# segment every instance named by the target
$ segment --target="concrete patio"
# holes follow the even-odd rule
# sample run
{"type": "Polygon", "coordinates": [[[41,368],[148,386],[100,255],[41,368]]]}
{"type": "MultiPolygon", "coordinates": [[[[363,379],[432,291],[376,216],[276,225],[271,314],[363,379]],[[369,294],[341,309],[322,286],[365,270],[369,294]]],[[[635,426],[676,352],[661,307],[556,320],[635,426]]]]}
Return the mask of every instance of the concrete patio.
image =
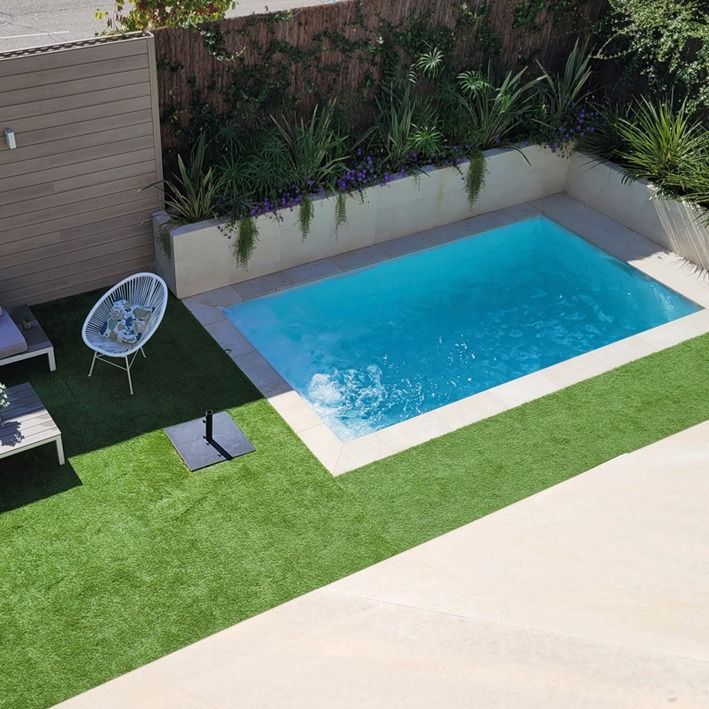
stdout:
{"type": "Polygon", "coordinates": [[[441,705],[447,707],[644,707],[709,705],[709,514],[709,421],[607,463],[480,520],[251,619],[63,703],[70,709],[85,707],[401,707],[441,705]]]}

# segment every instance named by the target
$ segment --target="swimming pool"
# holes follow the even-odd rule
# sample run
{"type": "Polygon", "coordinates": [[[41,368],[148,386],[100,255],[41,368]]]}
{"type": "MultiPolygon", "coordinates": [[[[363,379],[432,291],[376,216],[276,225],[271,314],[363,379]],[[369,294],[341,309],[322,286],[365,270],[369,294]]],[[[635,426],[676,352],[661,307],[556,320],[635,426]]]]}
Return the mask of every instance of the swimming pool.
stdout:
{"type": "Polygon", "coordinates": [[[546,218],[540,216],[351,272],[232,306],[224,313],[344,442],[356,438],[699,310],[699,306],[546,218]]]}

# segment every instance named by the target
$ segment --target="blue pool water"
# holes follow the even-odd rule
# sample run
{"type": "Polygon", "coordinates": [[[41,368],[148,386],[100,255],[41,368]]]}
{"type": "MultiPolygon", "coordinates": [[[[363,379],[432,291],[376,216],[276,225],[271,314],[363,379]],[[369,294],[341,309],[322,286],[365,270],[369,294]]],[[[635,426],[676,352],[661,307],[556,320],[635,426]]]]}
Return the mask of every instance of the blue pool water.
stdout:
{"type": "Polygon", "coordinates": [[[544,217],[537,217],[335,277],[232,306],[226,314],[287,382],[308,401],[341,439],[350,440],[626,337],[697,311],[700,307],[544,217]]]}

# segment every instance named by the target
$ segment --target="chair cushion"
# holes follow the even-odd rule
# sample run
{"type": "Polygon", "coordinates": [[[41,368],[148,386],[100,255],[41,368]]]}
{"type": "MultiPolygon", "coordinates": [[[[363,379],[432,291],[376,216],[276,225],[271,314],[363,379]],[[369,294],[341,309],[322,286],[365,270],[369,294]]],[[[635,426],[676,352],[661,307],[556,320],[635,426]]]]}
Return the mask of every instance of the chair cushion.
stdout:
{"type": "Polygon", "coordinates": [[[25,352],[27,349],[27,344],[20,330],[12,319],[7,311],[3,310],[3,312],[0,316],[0,359],[8,357],[25,352]]]}
{"type": "Polygon", "coordinates": [[[128,345],[135,345],[140,341],[147,329],[149,321],[155,309],[154,307],[137,305],[133,305],[123,298],[114,302],[108,318],[103,324],[99,331],[102,336],[115,342],[128,345]]]}

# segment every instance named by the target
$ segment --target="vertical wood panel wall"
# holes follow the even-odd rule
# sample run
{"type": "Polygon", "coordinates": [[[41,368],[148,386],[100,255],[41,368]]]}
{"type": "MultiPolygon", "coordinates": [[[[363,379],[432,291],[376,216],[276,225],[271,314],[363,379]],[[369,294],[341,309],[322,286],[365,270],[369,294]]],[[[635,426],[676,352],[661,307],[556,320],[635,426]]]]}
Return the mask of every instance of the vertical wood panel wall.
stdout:
{"type": "Polygon", "coordinates": [[[0,304],[36,303],[114,283],[126,275],[150,268],[154,257],[150,215],[162,205],[162,193],[156,189],[140,190],[163,177],[153,36],[140,36],[0,54],[0,304]],[[1,133],[5,127],[15,131],[17,148],[10,151],[1,133]]]}

